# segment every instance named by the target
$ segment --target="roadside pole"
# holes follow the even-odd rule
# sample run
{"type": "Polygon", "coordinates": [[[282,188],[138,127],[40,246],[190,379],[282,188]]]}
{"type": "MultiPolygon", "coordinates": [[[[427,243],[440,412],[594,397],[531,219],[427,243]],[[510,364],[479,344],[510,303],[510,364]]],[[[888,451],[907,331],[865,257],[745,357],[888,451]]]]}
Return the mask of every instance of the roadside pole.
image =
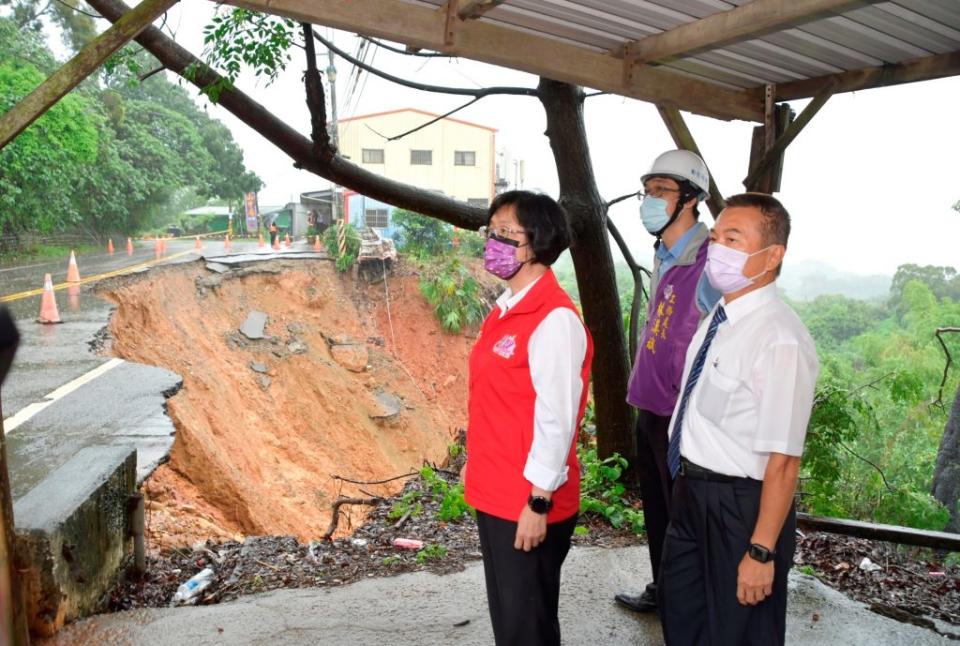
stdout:
{"type": "MultiPolygon", "coordinates": [[[[16,540],[5,446],[5,433],[3,427],[2,398],[0,398],[0,525],[2,532],[0,539],[0,644],[16,646],[29,646],[29,636],[22,587],[16,568],[16,540]]],[[[9,370],[19,342],[19,335],[7,308],[0,308],[0,384],[1,386],[9,370]]]]}

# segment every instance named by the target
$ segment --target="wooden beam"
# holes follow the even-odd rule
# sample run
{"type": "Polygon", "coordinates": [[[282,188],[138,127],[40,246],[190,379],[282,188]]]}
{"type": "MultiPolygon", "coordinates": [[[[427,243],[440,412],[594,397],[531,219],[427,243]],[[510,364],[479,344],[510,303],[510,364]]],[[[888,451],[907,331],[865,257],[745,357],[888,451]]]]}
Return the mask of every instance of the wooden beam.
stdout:
{"type": "Polygon", "coordinates": [[[457,19],[459,4],[459,0],[446,0],[445,4],[441,9],[445,14],[445,22],[444,43],[445,47],[449,48],[454,44],[457,26],[457,19]]]}
{"type": "Polygon", "coordinates": [[[760,122],[763,116],[762,102],[749,94],[667,71],[644,67],[637,69],[629,83],[624,83],[622,61],[607,54],[496,24],[479,21],[462,22],[457,29],[455,45],[446,46],[444,42],[446,12],[397,0],[262,0],[229,0],[229,4],[366,35],[385,38],[408,45],[447,52],[456,55],[527,72],[559,81],[597,89],[725,120],[740,119],[760,122]]]}
{"type": "Polygon", "coordinates": [[[178,0],[144,0],[137,7],[87,45],[69,61],[62,66],[33,91],[0,117],[0,150],[57,102],[95,71],[110,56],[122,47],[174,4],[178,0]]]}
{"type": "MultiPolygon", "coordinates": [[[[776,101],[786,101],[807,98],[817,95],[829,84],[833,84],[835,93],[841,93],[908,83],[960,75],[960,50],[948,53],[916,59],[901,63],[872,67],[802,80],[779,84],[776,91],[776,101]]],[[[762,88],[751,90],[759,98],[762,88]]]]}
{"type": "Polygon", "coordinates": [[[797,513],[797,523],[799,527],[815,531],[821,531],[873,540],[880,540],[899,544],[925,547],[933,549],[960,552],[960,534],[916,529],[907,527],[869,523],[861,521],[816,516],[804,513],[797,513]]]}
{"type": "Polygon", "coordinates": [[[753,0],[733,9],[717,12],[700,19],[685,23],[669,30],[636,41],[637,61],[642,64],[661,61],[717,47],[805,23],[822,17],[826,14],[839,13],[849,9],[863,6],[880,0],[753,0]]]}
{"type": "Polygon", "coordinates": [[[459,10],[458,15],[461,20],[467,20],[476,19],[500,5],[505,4],[506,0],[464,0],[459,10]]]}
{"type": "MultiPolygon", "coordinates": [[[[700,151],[679,110],[675,108],[668,108],[661,106],[656,106],[677,147],[696,153],[703,160],[703,155],[700,151]]],[[[723,197],[716,184],[713,173],[708,170],[709,178],[709,194],[706,202],[714,220],[718,217],[725,205],[723,197]]]]}
{"type": "MultiPolygon", "coordinates": [[[[748,170],[752,171],[762,159],[765,153],[773,147],[777,137],[782,135],[792,121],[795,116],[788,103],[774,104],[772,118],[762,126],[758,126],[753,129],[749,160],[748,170]],[[767,142],[768,134],[772,135],[773,141],[767,142]]],[[[780,186],[784,162],[785,153],[781,152],[770,163],[765,171],[753,180],[753,182],[746,190],[771,194],[780,190],[780,186]]]]}
{"type": "Polygon", "coordinates": [[[790,124],[782,135],[778,137],[772,148],[767,149],[760,159],[743,181],[744,186],[749,190],[753,190],[752,187],[758,178],[766,172],[770,167],[785,151],[790,144],[800,133],[834,93],[834,84],[826,87],[806,106],[797,119],[790,124]]]}

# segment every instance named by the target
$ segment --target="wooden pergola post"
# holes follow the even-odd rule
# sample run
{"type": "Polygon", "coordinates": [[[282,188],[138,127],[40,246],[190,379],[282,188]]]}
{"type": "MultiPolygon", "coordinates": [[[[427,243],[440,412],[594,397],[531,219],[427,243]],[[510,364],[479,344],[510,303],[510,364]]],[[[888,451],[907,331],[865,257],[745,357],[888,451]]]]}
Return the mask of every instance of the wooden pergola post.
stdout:
{"type": "Polygon", "coordinates": [[[61,67],[26,97],[0,117],[0,150],[4,147],[43,114],[102,65],[105,60],[122,47],[174,4],[178,0],[145,0],[119,20],[106,31],[89,43],[69,61],[61,67]]]}

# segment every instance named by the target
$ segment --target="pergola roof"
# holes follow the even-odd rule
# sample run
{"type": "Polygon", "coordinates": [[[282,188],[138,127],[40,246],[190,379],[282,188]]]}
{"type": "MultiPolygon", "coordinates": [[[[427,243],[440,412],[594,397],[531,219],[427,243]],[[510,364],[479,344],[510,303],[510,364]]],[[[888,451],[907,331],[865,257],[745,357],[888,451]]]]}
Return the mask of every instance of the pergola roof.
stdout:
{"type": "Polygon", "coordinates": [[[892,2],[856,0],[350,0],[228,0],[233,4],[407,44],[459,55],[718,118],[763,121],[766,87],[773,86],[773,101],[812,97],[823,91],[839,92],[960,74],[960,2],[956,0],[899,0],[892,2]]]}

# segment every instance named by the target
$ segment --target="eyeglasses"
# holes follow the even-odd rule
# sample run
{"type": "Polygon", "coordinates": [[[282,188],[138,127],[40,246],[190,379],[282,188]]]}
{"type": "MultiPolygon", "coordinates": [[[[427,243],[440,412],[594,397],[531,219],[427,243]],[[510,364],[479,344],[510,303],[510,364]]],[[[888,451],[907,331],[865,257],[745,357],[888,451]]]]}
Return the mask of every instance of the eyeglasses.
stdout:
{"type": "Polygon", "coordinates": [[[673,192],[680,193],[680,189],[675,189],[662,186],[652,186],[645,192],[642,190],[637,192],[637,197],[641,200],[645,197],[661,198],[666,193],[673,192]]]}
{"type": "Polygon", "coordinates": [[[512,235],[526,235],[525,231],[521,229],[512,229],[506,226],[493,227],[483,226],[479,230],[480,235],[487,239],[493,236],[504,238],[508,238],[512,235]]]}

